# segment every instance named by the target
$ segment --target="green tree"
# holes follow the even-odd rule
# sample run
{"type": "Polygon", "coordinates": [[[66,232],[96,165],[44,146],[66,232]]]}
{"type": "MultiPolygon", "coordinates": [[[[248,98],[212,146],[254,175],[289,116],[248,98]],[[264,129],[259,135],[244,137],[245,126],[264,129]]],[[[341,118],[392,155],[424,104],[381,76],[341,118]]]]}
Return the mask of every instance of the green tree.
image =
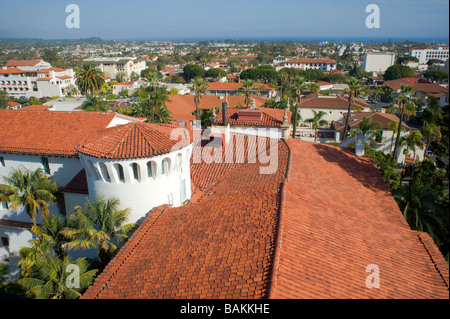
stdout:
{"type": "Polygon", "coordinates": [[[101,70],[91,63],[85,62],[80,66],[75,75],[76,79],[76,84],[83,95],[86,94],[94,94],[100,91],[105,81],[102,77],[104,75],[101,70]]]}
{"type": "Polygon", "coordinates": [[[348,124],[351,114],[352,107],[354,103],[356,97],[359,96],[363,89],[363,85],[359,80],[352,78],[350,78],[347,83],[349,87],[348,90],[348,109],[347,116],[343,119],[345,119],[344,131],[342,137],[342,141],[343,141],[347,138],[348,124]]]}
{"type": "Polygon", "coordinates": [[[315,131],[315,135],[314,142],[318,141],[317,140],[318,127],[328,125],[328,121],[322,118],[328,113],[321,111],[318,112],[314,110],[312,110],[314,115],[313,118],[307,119],[306,122],[308,123],[312,123],[312,127],[315,131]]]}
{"type": "Polygon", "coordinates": [[[40,299],[76,299],[81,296],[81,292],[89,286],[93,281],[98,271],[97,269],[89,270],[89,262],[84,258],[80,258],[72,262],[67,255],[61,259],[48,252],[38,254],[36,261],[36,270],[32,276],[23,278],[18,281],[21,286],[25,289],[28,296],[40,299]],[[69,277],[72,273],[67,271],[69,266],[73,266],[77,267],[77,271],[79,271],[76,284],[71,282],[71,278],[69,277]]]}
{"type": "Polygon", "coordinates": [[[442,209],[439,205],[440,199],[438,195],[434,193],[431,189],[414,180],[407,185],[401,187],[394,192],[394,197],[403,212],[405,218],[411,227],[412,229],[429,233],[432,238],[434,239],[438,246],[440,246],[440,242],[438,234],[445,226],[442,209]]]}
{"type": "MultiPolygon", "coordinates": [[[[409,110],[414,109],[414,105],[412,101],[412,97],[415,93],[412,86],[406,85],[401,85],[401,92],[397,100],[397,105],[399,113],[399,124],[397,132],[400,132],[403,124],[403,119],[405,114],[409,113],[409,110]]],[[[397,134],[393,155],[394,159],[397,160],[398,156],[399,145],[400,145],[401,134],[397,134]]]]}
{"type": "Polygon", "coordinates": [[[108,110],[109,109],[109,105],[107,101],[102,97],[98,96],[88,96],[87,98],[88,100],[81,105],[81,109],[84,111],[88,111],[103,112],[108,110]]]}
{"type": "Polygon", "coordinates": [[[251,93],[255,86],[256,82],[253,80],[243,80],[242,83],[242,89],[244,92],[244,97],[245,95],[244,102],[246,107],[250,107],[249,106],[251,102],[251,93]]]}
{"type": "Polygon", "coordinates": [[[359,129],[352,130],[354,135],[354,133],[362,133],[364,136],[364,140],[367,141],[366,143],[369,147],[374,148],[376,147],[376,140],[375,136],[379,133],[382,127],[382,126],[379,122],[375,121],[373,121],[371,117],[367,117],[362,119],[359,125],[359,129]]]}
{"type": "Polygon", "coordinates": [[[6,109],[8,107],[8,103],[10,100],[9,96],[6,90],[0,90],[0,109],[6,109]]]}
{"type": "Polygon", "coordinates": [[[226,76],[226,72],[218,68],[211,68],[207,70],[204,75],[205,78],[211,78],[224,77],[226,76]]]}
{"type": "Polygon", "coordinates": [[[195,92],[194,102],[196,106],[196,119],[200,121],[200,115],[199,108],[202,98],[202,93],[207,91],[209,86],[209,85],[208,81],[207,81],[201,77],[197,76],[199,77],[195,77],[192,81],[193,87],[193,89],[195,92]]]}
{"type": "Polygon", "coordinates": [[[203,78],[205,74],[206,71],[200,66],[195,64],[188,64],[184,66],[183,71],[183,75],[186,80],[188,83],[195,78],[199,77],[203,78]]]}
{"type": "Polygon", "coordinates": [[[20,206],[24,206],[33,223],[36,224],[36,217],[39,210],[42,212],[43,216],[48,216],[49,210],[49,204],[55,202],[56,199],[55,194],[58,190],[58,186],[55,180],[49,177],[43,170],[39,168],[33,171],[23,168],[13,169],[7,178],[5,175],[3,179],[5,183],[0,185],[0,200],[5,203],[9,203],[9,207],[12,209],[16,209],[20,206]]]}
{"type": "Polygon", "coordinates": [[[163,78],[162,74],[158,71],[151,69],[144,69],[146,70],[141,71],[141,77],[151,84],[152,89],[155,90],[156,86],[157,83],[163,79],[163,78]]]}
{"type": "Polygon", "coordinates": [[[413,69],[405,65],[397,64],[395,64],[386,69],[386,70],[383,76],[386,81],[404,78],[414,78],[415,74],[413,69]]]}
{"type": "Polygon", "coordinates": [[[443,81],[448,79],[449,78],[449,74],[443,71],[437,70],[428,70],[424,73],[424,77],[429,80],[433,82],[437,82],[440,83],[443,81]]]}
{"type": "Polygon", "coordinates": [[[68,222],[70,226],[63,234],[72,240],[65,245],[70,249],[79,249],[96,248],[98,251],[98,255],[104,266],[117,252],[119,248],[113,243],[115,239],[122,242],[128,239],[127,233],[134,229],[137,225],[135,223],[125,224],[129,214],[129,209],[119,210],[120,201],[114,198],[106,200],[102,197],[98,197],[92,203],[87,199],[85,207],[75,206],[75,211],[69,218],[68,222]]]}
{"type": "Polygon", "coordinates": [[[405,147],[404,152],[405,155],[408,155],[411,150],[413,151],[414,155],[413,154],[414,160],[416,156],[416,152],[417,148],[421,149],[425,148],[422,142],[422,134],[418,131],[414,131],[409,132],[411,133],[406,137],[401,137],[400,140],[400,145],[401,147],[405,147]]]}

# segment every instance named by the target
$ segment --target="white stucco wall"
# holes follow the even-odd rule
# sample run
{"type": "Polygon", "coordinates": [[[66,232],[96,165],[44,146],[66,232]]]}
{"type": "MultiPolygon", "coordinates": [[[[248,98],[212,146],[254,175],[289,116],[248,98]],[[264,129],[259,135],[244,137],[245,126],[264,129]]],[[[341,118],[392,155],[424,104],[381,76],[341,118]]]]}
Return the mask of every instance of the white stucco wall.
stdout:
{"type": "Polygon", "coordinates": [[[121,209],[130,208],[131,212],[129,217],[128,222],[135,222],[139,221],[154,207],[164,204],[171,204],[174,206],[181,206],[183,201],[182,198],[182,183],[184,180],[185,186],[185,199],[191,199],[190,162],[190,158],[192,151],[192,144],[184,148],[161,156],[144,159],[122,160],[112,160],[98,159],[87,155],[79,154],[86,168],[87,177],[89,192],[89,198],[92,202],[98,195],[107,198],[117,197],[120,201],[121,209]],[[138,165],[139,179],[135,180],[132,166],[134,163],[138,165]],[[122,166],[124,174],[124,179],[122,182],[119,178],[118,165],[122,166]],[[147,164],[151,161],[152,169],[152,176],[148,177],[147,164]],[[165,174],[162,174],[162,162],[166,160],[165,169],[165,174]]]}

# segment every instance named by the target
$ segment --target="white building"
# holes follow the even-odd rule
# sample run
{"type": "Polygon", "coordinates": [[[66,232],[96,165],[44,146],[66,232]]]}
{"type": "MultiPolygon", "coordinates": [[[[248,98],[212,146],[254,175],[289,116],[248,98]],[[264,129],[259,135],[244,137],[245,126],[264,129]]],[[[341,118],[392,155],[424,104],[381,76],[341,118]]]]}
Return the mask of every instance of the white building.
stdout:
{"type": "Polygon", "coordinates": [[[415,57],[419,60],[419,64],[425,64],[430,60],[440,60],[444,61],[448,59],[449,59],[449,46],[438,46],[436,47],[423,49],[417,48],[413,48],[409,49],[409,55],[415,57]]]}
{"type": "MultiPolygon", "coordinates": [[[[23,168],[31,170],[41,168],[61,186],[64,197],[64,208],[55,204],[50,206],[50,214],[72,213],[75,206],[84,206],[87,198],[93,200],[98,196],[120,199],[121,209],[130,208],[131,214],[127,222],[137,222],[149,212],[153,207],[165,204],[180,206],[191,197],[190,162],[192,147],[189,139],[181,141],[178,135],[171,139],[170,135],[175,127],[168,125],[146,124],[141,121],[110,112],[63,112],[0,110],[0,131],[2,135],[0,142],[0,179],[11,174],[13,169],[23,168]]],[[[13,210],[7,202],[0,205],[0,235],[3,244],[0,244],[0,260],[9,259],[13,269],[18,262],[20,248],[29,245],[28,240],[33,238],[31,220],[23,207],[13,210]]],[[[39,212],[36,222],[41,224],[42,220],[39,212]]]]}
{"type": "Polygon", "coordinates": [[[97,66],[103,72],[105,76],[115,79],[118,73],[124,73],[124,80],[129,81],[134,71],[139,77],[141,73],[146,67],[146,60],[141,58],[131,57],[107,57],[109,58],[101,57],[95,58],[85,59],[86,62],[89,62],[97,66]]]}
{"type": "Polygon", "coordinates": [[[336,70],[337,62],[333,60],[328,58],[324,59],[312,59],[302,58],[300,59],[292,59],[288,60],[283,64],[287,68],[291,68],[307,70],[310,69],[318,69],[324,71],[331,71],[336,70]]]}
{"type": "Polygon", "coordinates": [[[364,56],[363,68],[365,72],[380,73],[385,73],[386,69],[395,64],[395,53],[374,53],[365,53],[364,56]]]}
{"type": "MultiPolygon", "coordinates": [[[[314,117],[314,112],[325,112],[323,119],[330,123],[333,121],[342,121],[344,117],[344,114],[348,112],[348,97],[344,96],[328,95],[330,96],[323,95],[319,93],[314,93],[304,97],[298,107],[301,122],[303,122],[314,117]]],[[[356,98],[352,107],[353,110],[361,112],[366,112],[370,111],[370,107],[367,102],[360,98],[356,98]]]]}
{"type": "Polygon", "coordinates": [[[40,98],[44,97],[65,96],[69,91],[71,87],[75,86],[74,71],[71,69],[64,69],[52,67],[46,62],[40,60],[26,61],[17,61],[13,60],[8,62],[5,66],[0,69],[0,90],[5,90],[12,98],[28,98],[33,97],[40,98]]]}

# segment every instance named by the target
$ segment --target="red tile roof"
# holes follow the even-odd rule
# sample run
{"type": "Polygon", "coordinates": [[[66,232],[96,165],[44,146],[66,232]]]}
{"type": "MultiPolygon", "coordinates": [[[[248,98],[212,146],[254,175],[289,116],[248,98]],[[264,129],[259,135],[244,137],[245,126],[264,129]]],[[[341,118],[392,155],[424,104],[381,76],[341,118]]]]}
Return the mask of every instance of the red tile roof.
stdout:
{"type": "Polygon", "coordinates": [[[31,73],[36,73],[36,71],[27,71],[19,69],[15,67],[11,67],[4,69],[0,68],[0,74],[14,74],[31,73]]]}
{"type": "Polygon", "coordinates": [[[30,105],[17,109],[17,111],[45,111],[49,109],[49,106],[45,105],[30,105]]]}
{"type": "Polygon", "coordinates": [[[196,170],[204,172],[205,179],[193,178],[204,182],[203,194],[194,204],[176,208],[160,207],[153,210],[130,239],[81,298],[181,298],[185,299],[246,298],[439,298],[448,299],[448,265],[428,235],[411,230],[372,161],[340,148],[297,140],[278,142],[278,165],[276,173],[267,175],[259,174],[260,163],[247,163],[219,171],[203,161],[196,170]],[[368,289],[366,285],[366,266],[377,264],[380,270],[380,288],[368,289]]]}
{"type": "MultiPolygon", "coordinates": [[[[299,108],[327,109],[335,109],[348,110],[348,98],[344,96],[325,96],[319,93],[314,93],[305,97],[299,105],[299,108]]],[[[369,108],[369,105],[363,99],[359,98],[355,98],[355,101],[352,107],[354,109],[358,109],[369,108]]]]}
{"type": "MultiPolygon", "coordinates": [[[[386,130],[393,130],[388,126],[393,122],[399,122],[398,116],[394,114],[375,112],[358,112],[354,113],[351,113],[351,118],[350,116],[351,121],[349,123],[350,128],[359,128],[361,121],[365,118],[371,118],[375,122],[380,123],[381,129],[386,130]]],[[[344,125],[339,122],[332,122],[336,130],[344,130],[344,125]]],[[[402,127],[407,131],[411,130],[409,126],[403,122],[402,127]]],[[[344,113],[344,118],[347,118],[347,113],[344,113]]]]}
{"type": "Polygon", "coordinates": [[[86,174],[85,170],[83,168],[65,187],[60,191],[70,193],[85,194],[89,194],[87,181],[86,174]]]}
{"type": "Polygon", "coordinates": [[[76,147],[80,153],[100,158],[115,159],[130,159],[151,157],[168,153],[172,151],[173,147],[177,144],[179,140],[170,139],[170,131],[176,127],[168,125],[149,124],[140,122],[136,122],[127,124],[99,130],[82,138],[79,142],[76,147]]]}
{"type": "Polygon", "coordinates": [[[0,152],[26,154],[42,155],[65,156],[78,156],[75,146],[77,140],[87,133],[103,128],[107,127],[115,117],[115,113],[79,112],[63,112],[33,111],[19,112],[15,110],[0,110],[0,130],[1,134],[0,145],[0,152]]]}
{"type": "Polygon", "coordinates": [[[8,67],[27,66],[34,66],[40,63],[42,61],[40,60],[10,60],[4,65],[8,67]]]}
{"type": "MultiPolygon", "coordinates": [[[[251,110],[248,108],[238,108],[228,107],[228,113],[229,117],[228,124],[235,126],[268,127],[278,128],[282,125],[283,121],[284,114],[284,110],[282,109],[263,108],[261,107],[256,109],[262,112],[261,120],[253,120],[243,116],[239,112],[251,110]]],[[[222,112],[218,112],[217,117],[218,125],[223,125],[222,112]]],[[[291,113],[289,110],[288,115],[288,123],[290,125],[291,113]]]]}
{"type": "MultiPolygon", "coordinates": [[[[168,108],[172,112],[174,120],[186,121],[187,120],[195,120],[195,116],[191,115],[196,109],[194,101],[195,95],[169,95],[171,102],[166,103],[168,108]]],[[[226,102],[224,96],[208,95],[203,95],[201,102],[199,106],[200,109],[210,109],[213,107],[222,107],[222,103],[226,102]]],[[[230,107],[236,107],[239,103],[244,106],[244,97],[240,96],[228,96],[228,102],[230,107]]],[[[263,105],[267,98],[259,97],[253,97],[255,100],[256,106],[260,107],[259,106],[263,105]]]]}
{"type": "Polygon", "coordinates": [[[296,161],[292,161],[290,174],[286,189],[285,206],[281,219],[281,240],[276,258],[275,274],[271,291],[271,298],[358,298],[404,298],[408,299],[423,298],[448,298],[448,277],[444,280],[439,273],[448,275],[448,265],[427,234],[411,230],[377,169],[369,159],[360,157],[336,147],[290,139],[288,143],[296,161]],[[376,264],[380,271],[380,288],[367,289],[365,282],[370,273],[366,272],[366,266],[376,264]]]}
{"type": "Polygon", "coordinates": [[[159,208],[153,210],[114,259],[96,279],[94,285],[89,288],[82,298],[250,298],[264,298],[268,297],[273,252],[272,248],[275,242],[278,212],[280,207],[280,188],[285,176],[284,168],[287,164],[287,147],[280,142],[279,160],[281,164],[276,174],[264,175],[258,174],[260,164],[246,163],[221,180],[195,204],[176,208],[159,208]]]}

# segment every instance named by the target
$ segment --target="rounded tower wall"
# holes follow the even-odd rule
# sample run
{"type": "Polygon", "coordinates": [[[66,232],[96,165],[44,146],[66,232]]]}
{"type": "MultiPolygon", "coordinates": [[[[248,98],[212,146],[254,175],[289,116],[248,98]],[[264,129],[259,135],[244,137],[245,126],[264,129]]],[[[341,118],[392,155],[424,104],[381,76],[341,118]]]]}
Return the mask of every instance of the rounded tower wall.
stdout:
{"type": "Polygon", "coordinates": [[[161,155],[149,158],[131,159],[108,159],[98,158],[80,153],[79,154],[82,163],[85,168],[90,202],[100,195],[106,198],[119,198],[121,209],[130,208],[129,222],[136,222],[141,220],[152,208],[165,204],[176,206],[182,206],[184,201],[191,198],[190,161],[193,146],[191,144],[183,148],[161,155]]]}

